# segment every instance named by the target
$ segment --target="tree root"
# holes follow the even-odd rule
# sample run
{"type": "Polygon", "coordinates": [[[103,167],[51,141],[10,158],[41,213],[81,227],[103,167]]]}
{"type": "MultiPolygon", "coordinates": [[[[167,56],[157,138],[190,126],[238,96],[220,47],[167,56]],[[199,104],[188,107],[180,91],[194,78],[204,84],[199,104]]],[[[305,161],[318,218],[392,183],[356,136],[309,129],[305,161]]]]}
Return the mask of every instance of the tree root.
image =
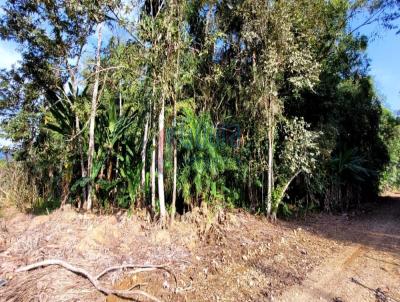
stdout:
{"type": "Polygon", "coordinates": [[[76,267],[62,260],[54,259],[49,259],[22,267],[18,268],[15,272],[23,272],[32,270],[40,267],[44,267],[53,265],[57,265],[62,267],[71,272],[84,277],[89,280],[96,289],[102,293],[106,295],[115,295],[119,297],[127,299],[136,300],[140,296],[145,297],[150,300],[157,302],[162,302],[158,298],[144,291],[140,290],[116,290],[105,287],[99,282],[100,278],[110,272],[121,269],[137,269],[132,272],[137,273],[148,271],[159,270],[164,270],[171,274],[174,278],[176,285],[177,283],[177,279],[175,275],[169,270],[165,266],[159,265],[139,265],[131,264],[116,266],[111,267],[106,269],[102,272],[96,276],[94,276],[82,268],[76,267]]]}

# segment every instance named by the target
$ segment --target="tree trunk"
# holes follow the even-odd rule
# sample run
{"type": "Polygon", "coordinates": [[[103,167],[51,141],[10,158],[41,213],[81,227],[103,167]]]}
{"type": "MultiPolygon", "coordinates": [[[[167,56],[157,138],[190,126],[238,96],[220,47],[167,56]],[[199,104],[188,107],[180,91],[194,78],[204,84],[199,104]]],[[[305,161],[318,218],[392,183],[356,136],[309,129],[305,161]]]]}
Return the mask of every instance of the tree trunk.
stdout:
{"type": "MultiPolygon", "coordinates": [[[[80,120],[78,115],[74,109],[75,117],[75,131],[76,131],[75,135],[77,136],[76,141],[76,147],[78,150],[81,172],[81,177],[84,178],[87,176],[86,168],[84,160],[81,138],[80,120]]],[[[72,93],[76,102],[78,95],[78,86],[77,71],[70,67],[67,59],[66,64],[69,70],[69,74],[72,82],[72,93]]],[[[81,209],[83,201],[81,200],[86,201],[87,198],[86,189],[87,188],[83,187],[82,192],[82,200],[79,199],[78,208],[81,209]]],[[[81,57],[82,51],[81,47],[81,52],[78,57],[76,65],[78,69],[81,57]]],[[[72,103],[71,106],[72,108],[72,103]]]]}
{"type": "Polygon", "coordinates": [[[267,216],[271,216],[272,202],[273,182],[273,125],[272,118],[270,115],[268,126],[268,179],[267,183],[268,187],[267,194],[267,216]]]}
{"type": "MultiPolygon", "coordinates": [[[[179,98],[179,82],[180,60],[180,49],[178,48],[177,60],[176,62],[175,85],[174,89],[175,93],[173,100],[173,138],[172,136],[173,142],[173,190],[172,195],[171,216],[172,223],[175,217],[176,210],[177,180],[177,168],[178,164],[177,157],[177,149],[176,130],[176,126],[177,110],[176,105],[179,98]]],[[[178,30],[178,43],[180,43],[180,36],[178,30]]]]}
{"type": "MultiPolygon", "coordinates": [[[[95,79],[93,91],[90,116],[89,127],[89,138],[88,159],[87,170],[89,174],[90,178],[92,173],[94,155],[95,147],[95,122],[97,107],[99,83],[100,71],[100,61],[102,37],[102,31],[103,25],[101,22],[98,26],[98,36],[96,58],[95,79]]],[[[92,209],[93,196],[92,198],[93,191],[92,193],[92,186],[93,185],[89,184],[88,188],[87,211],[92,209]]]]}
{"type": "Polygon", "coordinates": [[[156,144],[155,137],[153,137],[152,140],[152,148],[151,165],[150,169],[151,187],[151,205],[153,214],[154,214],[156,205],[155,204],[156,190],[155,175],[156,155],[156,144]]]}
{"type": "Polygon", "coordinates": [[[111,181],[112,177],[113,167],[113,161],[110,153],[112,152],[109,152],[110,155],[109,156],[108,164],[107,175],[107,181],[111,181]]]}
{"type": "MultiPolygon", "coordinates": [[[[75,119],[75,123],[76,131],[78,136],[77,141],[77,146],[80,159],[81,174],[82,178],[88,177],[87,176],[86,168],[85,166],[82,147],[80,136],[80,121],[78,116],[76,116],[75,119]]],[[[87,192],[85,187],[83,187],[82,191],[83,199],[82,199],[84,202],[87,198],[87,192]]],[[[82,205],[81,201],[78,205],[78,208],[81,209],[82,207],[82,205]]]]}
{"type": "MultiPolygon", "coordinates": [[[[143,140],[143,144],[141,154],[142,166],[141,175],[141,179],[140,188],[142,192],[142,194],[145,190],[145,185],[146,169],[145,171],[146,165],[145,166],[146,160],[146,155],[148,139],[149,118],[149,114],[147,114],[146,117],[145,127],[144,131],[143,140]]],[[[138,206],[139,208],[143,206],[143,203],[141,199],[138,200],[140,200],[140,204],[138,204],[138,206]]],[[[143,193],[142,197],[142,199],[144,195],[143,193]]]]}
{"type": "Polygon", "coordinates": [[[290,185],[296,178],[301,172],[301,170],[299,170],[286,182],[279,193],[280,194],[277,198],[277,204],[274,204],[273,206],[272,217],[271,215],[272,220],[276,220],[276,216],[280,203],[283,199],[285,195],[285,194],[288,189],[290,185]]]}
{"type": "Polygon", "coordinates": [[[164,189],[164,167],[163,163],[164,151],[164,114],[165,108],[164,99],[162,99],[161,108],[159,115],[159,126],[158,149],[158,192],[159,200],[160,214],[160,218],[161,224],[165,224],[166,214],[165,200],[164,189]]]}
{"type": "Polygon", "coordinates": [[[177,177],[177,164],[178,166],[177,157],[177,151],[176,130],[176,113],[177,115],[176,108],[176,102],[174,99],[173,110],[173,190],[172,195],[171,214],[171,218],[173,222],[175,216],[176,210],[176,197],[177,177]]]}

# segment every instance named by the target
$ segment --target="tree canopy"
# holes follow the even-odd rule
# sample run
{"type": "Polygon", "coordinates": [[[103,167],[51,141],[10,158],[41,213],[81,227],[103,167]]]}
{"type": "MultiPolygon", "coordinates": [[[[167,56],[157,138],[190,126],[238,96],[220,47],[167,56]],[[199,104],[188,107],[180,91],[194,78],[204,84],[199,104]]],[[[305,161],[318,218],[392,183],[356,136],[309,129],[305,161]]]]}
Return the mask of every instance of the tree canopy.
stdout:
{"type": "Polygon", "coordinates": [[[1,127],[4,135],[14,141],[14,159],[23,162],[31,181],[45,202],[55,204],[71,203],[79,207],[110,209],[115,208],[147,208],[153,217],[167,218],[204,204],[228,207],[238,206],[265,213],[270,217],[316,207],[327,210],[345,210],[371,199],[381,190],[399,187],[400,120],[382,106],[368,71],[368,38],[357,34],[357,28],[351,28],[353,18],[360,13],[366,16],[361,26],[377,21],[394,29],[400,6],[398,1],[302,0],[275,1],[247,0],[217,1],[213,0],[77,1],[37,1],[13,0],[4,4],[0,22],[0,37],[20,44],[22,60],[10,70],[2,70],[0,76],[0,97],[1,127]]]}

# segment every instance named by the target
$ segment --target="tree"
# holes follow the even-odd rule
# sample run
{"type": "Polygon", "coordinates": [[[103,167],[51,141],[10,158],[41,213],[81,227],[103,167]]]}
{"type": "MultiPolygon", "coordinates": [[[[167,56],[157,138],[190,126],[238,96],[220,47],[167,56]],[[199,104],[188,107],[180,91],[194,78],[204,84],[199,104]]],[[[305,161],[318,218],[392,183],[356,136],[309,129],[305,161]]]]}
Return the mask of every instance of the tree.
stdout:
{"type": "Polygon", "coordinates": [[[310,197],[324,209],[345,209],[378,192],[379,174],[382,185],[393,181],[398,166],[387,161],[397,162],[394,134],[387,134],[394,129],[382,108],[368,72],[368,60],[365,54],[368,38],[355,34],[350,21],[368,8],[371,17],[364,24],[386,17],[387,25],[397,16],[387,10],[396,7],[397,1],[241,0],[223,1],[210,0],[170,1],[153,0],[137,1],[15,1],[5,2],[0,24],[0,36],[24,45],[21,65],[9,71],[2,71],[0,79],[0,111],[6,116],[2,121],[2,132],[20,144],[15,156],[26,164],[46,199],[53,200],[87,202],[88,209],[92,208],[94,199],[99,207],[150,207],[154,218],[157,209],[156,198],[158,193],[160,223],[164,225],[170,212],[172,220],[176,213],[206,203],[243,206],[255,211],[262,210],[272,219],[293,198],[300,200],[310,197]],[[92,50],[89,42],[94,38],[97,27],[97,48],[92,50]],[[112,31],[112,38],[100,31],[103,26],[112,31]],[[51,176],[54,181],[50,186],[45,179],[51,176]]]}
{"type": "Polygon", "coordinates": [[[380,183],[380,187],[382,191],[394,190],[398,190],[400,187],[400,123],[400,117],[396,117],[388,110],[383,108],[383,113],[381,117],[380,130],[380,135],[385,143],[389,154],[389,160],[382,172],[380,183]]]}
{"type": "Polygon", "coordinates": [[[244,40],[252,51],[253,71],[253,80],[252,85],[255,97],[254,101],[255,109],[267,128],[268,154],[267,211],[267,215],[272,215],[272,198],[274,187],[274,170],[275,142],[277,122],[283,111],[283,100],[279,93],[286,85],[290,85],[294,93],[305,88],[312,88],[318,79],[319,65],[311,48],[312,29],[302,25],[302,18],[304,18],[303,8],[294,1],[277,2],[269,1],[245,1],[240,12],[244,15],[244,40]]]}
{"type": "MultiPolygon", "coordinates": [[[[90,113],[89,128],[89,137],[88,160],[87,169],[89,173],[90,177],[93,177],[93,159],[95,151],[95,122],[97,110],[98,102],[99,82],[100,78],[101,60],[102,31],[103,24],[98,24],[96,59],[95,71],[94,69],[95,75],[94,74],[95,79],[93,89],[91,107],[90,113]]],[[[87,210],[92,210],[92,187],[89,183],[88,191],[87,206],[87,210]]]]}
{"type": "MultiPolygon", "coordinates": [[[[77,98],[77,89],[82,78],[81,69],[81,59],[89,38],[93,33],[97,24],[106,18],[106,8],[102,2],[93,3],[85,1],[83,2],[55,0],[53,1],[38,1],[34,3],[30,1],[8,1],[3,7],[4,13],[0,21],[0,33],[3,38],[13,40],[23,46],[21,66],[13,74],[19,73],[18,84],[25,92],[18,95],[18,106],[12,108],[15,116],[24,117],[32,114],[36,116],[32,129],[39,129],[43,121],[44,111],[55,104],[50,102],[54,99],[53,94],[65,94],[67,102],[70,98],[77,98]]],[[[82,138],[83,131],[79,114],[75,104],[71,108],[75,115],[75,130],[70,135],[68,142],[72,144],[72,152],[77,155],[76,164],[80,164],[82,177],[86,177],[86,168],[84,164],[82,145],[84,145],[82,138]]],[[[36,133],[31,133],[29,141],[24,142],[26,152],[21,159],[28,154],[36,137],[36,133]]],[[[108,7],[118,7],[118,1],[107,2],[108,7]]]]}

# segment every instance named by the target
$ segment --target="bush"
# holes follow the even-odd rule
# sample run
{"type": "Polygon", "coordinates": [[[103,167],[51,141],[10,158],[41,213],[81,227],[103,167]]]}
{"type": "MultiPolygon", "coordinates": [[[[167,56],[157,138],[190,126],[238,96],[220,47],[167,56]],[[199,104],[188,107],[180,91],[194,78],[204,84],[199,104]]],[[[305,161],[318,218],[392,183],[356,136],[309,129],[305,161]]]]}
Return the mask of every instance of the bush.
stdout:
{"type": "Polygon", "coordinates": [[[0,167],[0,208],[3,208],[13,206],[24,212],[32,211],[37,205],[41,204],[39,196],[36,187],[32,182],[28,174],[22,164],[18,162],[12,162],[8,163],[3,163],[0,167]]]}

